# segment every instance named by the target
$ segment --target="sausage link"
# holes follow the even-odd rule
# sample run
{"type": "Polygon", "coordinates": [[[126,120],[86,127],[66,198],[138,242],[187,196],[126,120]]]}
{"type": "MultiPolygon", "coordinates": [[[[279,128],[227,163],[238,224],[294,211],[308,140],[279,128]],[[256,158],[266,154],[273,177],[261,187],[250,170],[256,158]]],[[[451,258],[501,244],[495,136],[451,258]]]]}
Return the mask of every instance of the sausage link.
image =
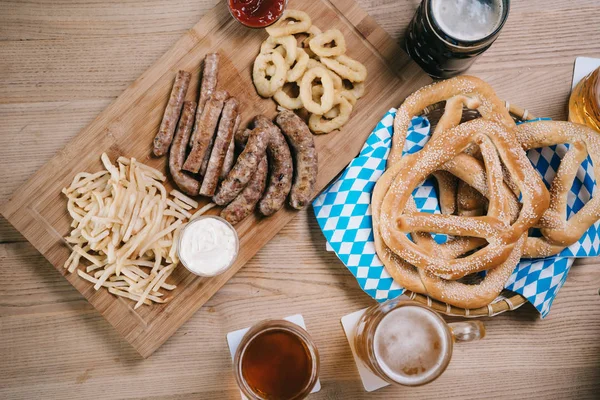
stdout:
{"type": "Polygon", "coordinates": [[[246,218],[246,217],[252,213],[261,197],[265,188],[268,169],[268,164],[266,156],[263,156],[256,171],[247,185],[237,197],[222,210],[220,216],[229,222],[234,225],[246,218]]]}
{"type": "Polygon", "coordinates": [[[273,124],[271,120],[261,114],[254,119],[254,126],[268,128],[270,132],[270,139],[267,148],[267,154],[269,158],[269,163],[270,173],[266,190],[258,205],[258,209],[261,214],[265,216],[269,216],[281,209],[291,189],[293,174],[293,162],[289,147],[279,128],[273,124]]]}
{"type": "Polygon", "coordinates": [[[229,145],[233,138],[235,121],[238,115],[238,108],[239,104],[236,98],[231,97],[225,103],[212,149],[210,155],[208,165],[205,172],[200,190],[200,194],[206,196],[213,196],[215,192],[229,145]]]}
{"type": "Polygon", "coordinates": [[[212,200],[218,205],[224,205],[229,203],[241,192],[257,169],[259,162],[265,154],[267,145],[269,141],[269,131],[265,129],[255,128],[252,132],[244,149],[238,158],[235,164],[225,180],[224,179],[212,200]]]}
{"type": "Polygon", "coordinates": [[[184,162],[187,146],[192,129],[196,107],[196,102],[184,102],[181,117],[170,149],[169,160],[169,169],[175,183],[180,190],[184,193],[191,196],[197,196],[200,185],[198,181],[181,170],[184,162]]]}
{"type": "Polygon", "coordinates": [[[167,153],[173,139],[177,123],[179,119],[181,112],[185,96],[187,92],[191,78],[191,73],[181,70],[177,74],[174,83],[167,105],[165,109],[158,133],[156,135],[153,142],[153,152],[155,156],[162,156],[167,153]]]}
{"type": "MultiPolygon", "coordinates": [[[[216,90],[218,78],[219,53],[210,53],[205,56],[202,73],[202,77],[199,94],[198,107],[196,113],[196,120],[199,120],[207,101],[216,90]]],[[[197,129],[197,125],[195,125],[190,144],[190,148],[195,140],[197,129]]]]}
{"type": "MultiPolygon", "coordinates": [[[[233,136],[230,141],[224,161],[223,165],[219,179],[221,180],[225,179],[227,175],[230,171],[233,166],[235,158],[235,140],[233,136]]],[[[238,130],[241,123],[241,114],[238,112],[234,126],[234,134],[238,130]]]]}
{"type": "Polygon", "coordinates": [[[289,202],[292,207],[296,209],[301,209],[307,205],[312,199],[318,171],[318,161],[316,149],[312,135],[304,121],[293,112],[286,110],[279,113],[276,118],[276,122],[286,137],[295,156],[295,168],[294,181],[291,189],[289,202]]]}
{"type": "Polygon", "coordinates": [[[241,129],[236,131],[234,139],[235,139],[235,143],[236,145],[239,149],[241,151],[244,149],[250,135],[252,131],[252,129],[241,129]]]}
{"type": "Polygon", "coordinates": [[[228,93],[224,91],[218,91],[207,101],[201,116],[195,123],[198,127],[195,141],[192,145],[192,149],[183,166],[183,169],[190,172],[197,173],[200,169],[205,153],[210,152],[210,148],[224,103],[228,96],[228,93]]]}

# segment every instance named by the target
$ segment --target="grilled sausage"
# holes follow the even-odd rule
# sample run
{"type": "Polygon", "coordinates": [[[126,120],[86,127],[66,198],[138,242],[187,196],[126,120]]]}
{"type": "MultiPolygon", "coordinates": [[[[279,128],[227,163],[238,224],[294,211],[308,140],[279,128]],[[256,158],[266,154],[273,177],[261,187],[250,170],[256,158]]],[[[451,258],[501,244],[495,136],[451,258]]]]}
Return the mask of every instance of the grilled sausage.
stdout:
{"type": "Polygon", "coordinates": [[[252,131],[252,129],[240,129],[235,132],[235,138],[234,136],[236,146],[242,151],[244,149],[250,135],[252,131]]]}
{"type": "Polygon", "coordinates": [[[213,199],[217,205],[224,205],[230,203],[243,189],[246,186],[257,169],[259,162],[265,154],[270,135],[269,130],[257,127],[251,133],[247,143],[232,169],[227,176],[222,182],[213,199]]]}
{"type": "MultiPolygon", "coordinates": [[[[207,101],[216,90],[218,78],[219,53],[210,53],[205,56],[202,75],[202,79],[200,87],[198,106],[196,113],[196,121],[199,120],[207,101]]],[[[198,128],[197,124],[195,124],[190,143],[190,148],[195,140],[198,128]]]]}
{"type": "Polygon", "coordinates": [[[263,156],[256,171],[246,186],[238,196],[222,210],[220,216],[229,222],[234,225],[246,218],[246,217],[252,213],[261,197],[265,188],[268,169],[268,164],[266,156],[263,156]]]}
{"type": "Polygon", "coordinates": [[[195,139],[195,141],[192,145],[192,149],[183,166],[184,170],[195,173],[199,172],[203,160],[206,152],[210,152],[210,146],[212,142],[218,122],[225,100],[229,97],[227,91],[218,91],[213,94],[206,103],[199,121],[197,119],[198,130],[195,139]]]}
{"type": "Polygon", "coordinates": [[[180,190],[184,193],[191,196],[197,196],[200,185],[198,181],[181,170],[185,157],[187,145],[192,130],[196,106],[196,102],[184,102],[181,117],[170,149],[169,160],[169,169],[175,183],[180,190]]]}
{"type": "Polygon", "coordinates": [[[167,153],[173,139],[177,123],[179,119],[181,112],[185,96],[187,92],[191,78],[190,72],[180,70],[177,74],[174,83],[167,105],[165,109],[159,130],[154,139],[153,144],[153,153],[157,156],[162,156],[167,153]]]}
{"type": "Polygon", "coordinates": [[[225,103],[213,147],[211,151],[207,168],[205,172],[200,190],[200,194],[206,196],[213,196],[215,192],[229,145],[233,138],[235,121],[238,115],[238,102],[235,98],[231,97],[225,103]]]}
{"type": "Polygon", "coordinates": [[[265,127],[269,129],[270,133],[270,139],[267,148],[267,154],[269,158],[269,165],[270,173],[266,190],[258,205],[258,209],[261,214],[265,216],[271,215],[281,209],[290,191],[292,185],[293,171],[293,162],[289,147],[279,128],[273,124],[271,120],[261,114],[254,119],[254,125],[257,127],[265,127]]]}
{"type": "MultiPolygon", "coordinates": [[[[235,140],[232,135],[227,151],[219,179],[221,180],[225,179],[225,178],[230,171],[233,166],[235,158],[235,140]]],[[[241,123],[241,114],[238,113],[234,126],[234,134],[238,130],[241,123]]]]}
{"type": "Polygon", "coordinates": [[[295,156],[294,175],[294,181],[291,189],[289,202],[292,207],[296,209],[301,209],[309,203],[313,196],[318,170],[318,161],[314,141],[312,135],[304,121],[293,112],[286,110],[279,113],[276,118],[276,122],[286,137],[295,156]]]}

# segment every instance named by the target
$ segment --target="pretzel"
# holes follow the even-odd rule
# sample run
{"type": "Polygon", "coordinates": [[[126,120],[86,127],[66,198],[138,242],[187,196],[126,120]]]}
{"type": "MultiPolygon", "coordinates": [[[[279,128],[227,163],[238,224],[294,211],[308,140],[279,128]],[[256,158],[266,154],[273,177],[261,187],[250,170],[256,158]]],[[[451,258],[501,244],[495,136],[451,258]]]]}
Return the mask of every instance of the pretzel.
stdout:
{"type": "Polygon", "coordinates": [[[524,256],[529,257],[544,257],[558,253],[565,248],[578,241],[581,237],[600,217],[600,196],[594,196],[573,216],[567,221],[567,198],[580,164],[589,155],[592,161],[596,180],[600,175],[600,134],[587,126],[567,122],[549,121],[540,121],[518,125],[516,132],[517,138],[525,150],[536,148],[568,143],[570,147],[561,162],[550,188],[550,205],[543,215],[538,225],[544,238],[528,238],[524,256]]]}
{"type": "Polygon", "coordinates": [[[511,132],[515,130],[515,124],[507,110],[495,94],[491,86],[478,78],[470,76],[462,76],[431,84],[420,89],[409,96],[398,110],[394,122],[394,135],[392,139],[392,148],[388,160],[388,164],[393,164],[402,157],[402,152],[411,120],[415,116],[420,115],[425,108],[434,104],[444,101],[451,102],[450,109],[446,103],[446,112],[440,121],[445,118],[456,120],[456,125],[460,122],[463,104],[468,108],[477,110],[481,114],[482,119],[496,122],[503,125],[511,132]]]}
{"type": "Polygon", "coordinates": [[[411,162],[406,162],[408,156],[386,171],[395,177],[381,205],[380,228],[382,237],[390,249],[411,264],[447,279],[458,279],[471,273],[489,269],[505,261],[522,235],[539,220],[549,201],[546,189],[513,135],[498,123],[479,119],[467,122],[432,137],[422,150],[411,157],[411,162]],[[456,216],[418,213],[403,213],[414,188],[428,176],[462,152],[475,139],[480,145],[492,148],[483,155],[488,173],[489,215],[482,217],[460,217],[456,216]],[[483,238],[490,242],[487,246],[464,258],[448,260],[429,254],[407,238],[405,234],[410,232],[431,232],[483,238]],[[504,162],[522,193],[523,207],[516,221],[510,225],[510,216],[506,209],[507,202],[501,200],[503,180],[500,159],[504,162]]]}
{"type": "Polygon", "coordinates": [[[442,214],[455,214],[457,203],[457,178],[449,172],[440,170],[432,173],[433,177],[437,180],[438,185],[439,203],[442,214]]]}
{"type": "MultiPolygon", "coordinates": [[[[483,194],[487,194],[487,186],[485,178],[485,170],[481,161],[465,154],[461,154],[454,160],[441,167],[452,175],[445,175],[446,181],[453,175],[466,182],[475,187],[483,194]]],[[[463,106],[474,108],[481,106],[481,101],[462,95],[456,95],[446,100],[444,113],[439,120],[432,135],[436,135],[459,124],[462,118],[463,106]]],[[[456,192],[442,182],[440,186],[440,205],[444,214],[452,214],[451,209],[455,209],[456,205],[451,205],[451,197],[456,197],[456,192]]],[[[518,214],[519,206],[515,197],[508,194],[510,190],[506,187],[502,187],[502,192],[509,202],[510,214],[514,216],[512,223],[518,214]]],[[[428,241],[428,246],[434,254],[444,254],[444,250],[428,235],[421,239],[421,246],[424,246],[424,241],[428,241]]],[[[407,130],[395,130],[393,139],[403,147],[408,133],[407,130]]],[[[462,245],[471,249],[481,245],[481,239],[473,238],[463,238],[462,245]]],[[[414,97],[419,96],[416,92],[399,108],[399,114],[409,104],[414,104],[414,97]]],[[[433,174],[435,178],[440,178],[445,172],[438,171],[433,174]]],[[[490,97],[496,98],[492,91],[490,97]]]]}
{"type": "MultiPolygon", "coordinates": [[[[373,193],[373,198],[371,203],[373,227],[375,245],[378,256],[393,279],[407,289],[417,293],[428,294],[439,299],[445,298],[448,303],[458,307],[469,308],[475,308],[487,305],[499,294],[502,288],[498,290],[498,286],[503,286],[508,278],[504,279],[504,274],[495,273],[486,275],[485,285],[480,288],[473,285],[467,285],[454,281],[448,285],[416,268],[402,259],[385,245],[379,233],[379,219],[380,207],[385,193],[393,178],[392,174],[384,174],[378,181],[373,193]],[[445,290],[449,292],[449,296],[443,295],[445,290]],[[501,284],[490,285],[494,282],[500,282],[501,284]],[[482,289],[487,295],[482,295],[482,289]],[[457,294],[463,292],[463,297],[457,294]],[[425,283],[430,285],[426,288],[425,283]]],[[[448,259],[455,258],[484,244],[485,240],[477,239],[479,242],[466,241],[462,238],[452,238],[446,243],[438,247],[444,257],[448,259]]],[[[500,268],[513,270],[515,266],[509,267],[508,263],[513,261],[510,256],[500,268]]],[[[427,243],[422,237],[418,244],[423,245],[427,243]]],[[[412,209],[417,210],[413,200],[412,209]]],[[[519,247],[512,251],[519,251],[519,247]]]]}
{"type": "Polygon", "coordinates": [[[459,181],[457,186],[456,197],[457,211],[458,215],[469,216],[477,216],[484,215],[487,204],[486,198],[474,188],[463,181],[459,181]]]}

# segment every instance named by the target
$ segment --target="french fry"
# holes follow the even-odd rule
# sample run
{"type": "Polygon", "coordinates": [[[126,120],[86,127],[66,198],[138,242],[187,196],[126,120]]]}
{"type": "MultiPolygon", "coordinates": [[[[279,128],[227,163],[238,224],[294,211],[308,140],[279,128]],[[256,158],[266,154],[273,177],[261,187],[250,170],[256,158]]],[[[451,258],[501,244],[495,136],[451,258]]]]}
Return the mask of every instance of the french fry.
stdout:
{"type": "Polygon", "coordinates": [[[188,211],[199,206],[196,201],[175,190],[168,194],[162,182],[167,179],[160,171],[139,162],[134,158],[119,157],[114,165],[105,153],[100,157],[105,170],[94,173],[81,172],[75,175],[70,186],[61,191],[67,198],[67,210],[72,219],[70,233],[64,241],[72,246],[71,252],[64,264],[64,268],[93,284],[96,291],[105,286],[111,294],[135,301],[134,308],[155,303],[167,302],[161,290],[174,290],[176,286],[165,282],[176,266],[177,242],[180,228],[191,215],[188,211]],[[81,261],[90,263],[79,268],[81,261]]]}

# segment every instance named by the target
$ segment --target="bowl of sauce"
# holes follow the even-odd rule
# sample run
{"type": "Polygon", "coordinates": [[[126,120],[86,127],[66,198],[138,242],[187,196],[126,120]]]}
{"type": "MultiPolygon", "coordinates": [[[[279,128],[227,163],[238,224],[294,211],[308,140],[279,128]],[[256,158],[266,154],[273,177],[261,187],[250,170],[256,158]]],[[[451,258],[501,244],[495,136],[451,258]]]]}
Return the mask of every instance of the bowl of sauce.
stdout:
{"type": "Polygon", "coordinates": [[[228,5],[231,15],[240,23],[250,28],[263,28],[273,24],[281,17],[286,5],[286,0],[228,0],[228,5]]]}
{"type": "Polygon", "coordinates": [[[236,260],[239,248],[239,241],[237,233],[232,225],[222,218],[215,216],[202,216],[189,222],[180,232],[177,250],[180,262],[193,274],[204,277],[212,277],[221,274],[231,267],[236,260]]]}

